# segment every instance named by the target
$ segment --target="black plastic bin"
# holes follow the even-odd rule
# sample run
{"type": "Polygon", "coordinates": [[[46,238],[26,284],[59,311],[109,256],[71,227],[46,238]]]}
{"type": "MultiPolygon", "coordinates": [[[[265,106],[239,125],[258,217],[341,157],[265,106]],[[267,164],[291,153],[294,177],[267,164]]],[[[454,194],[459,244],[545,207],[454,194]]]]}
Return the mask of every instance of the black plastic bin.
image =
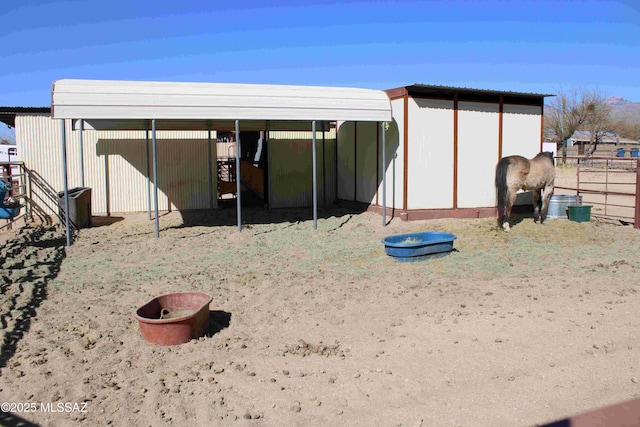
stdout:
{"type": "MultiPolygon", "coordinates": [[[[87,187],[78,187],[68,190],[69,196],[69,219],[73,226],[78,229],[91,227],[91,188],[87,187]]],[[[65,218],[64,212],[65,208],[65,202],[64,191],[58,192],[59,200],[59,208],[61,220],[62,220],[64,224],[65,218]]]]}

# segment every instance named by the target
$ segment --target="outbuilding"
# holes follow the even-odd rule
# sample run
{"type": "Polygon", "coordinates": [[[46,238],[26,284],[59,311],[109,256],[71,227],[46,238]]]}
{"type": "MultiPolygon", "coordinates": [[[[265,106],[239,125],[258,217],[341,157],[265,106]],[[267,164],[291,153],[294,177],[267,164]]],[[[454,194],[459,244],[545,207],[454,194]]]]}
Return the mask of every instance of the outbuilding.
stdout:
{"type": "MultiPolygon", "coordinates": [[[[81,80],[60,80],[53,83],[51,112],[25,108],[11,115],[22,160],[57,192],[69,187],[92,187],[92,215],[167,210],[217,209],[221,204],[222,188],[221,159],[242,171],[235,196],[248,189],[262,197],[262,206],[272,209],[286,207],[313,207],[314,215],[318,204],[329,206],[338,201],[354,202],[368,209],[409,220],[452,217],[467,218],[495,216],[494,170],[499,157],[514,154],[532,157],[542,149],[544,98],[549,95],[415,84],[382,91],[366,89],[299,86],[81,80]],[[221,147],[234,148],[229,158],[221,147]]],[[[39,207],[52,212],[57,205],[39,207]]]]}
{"type": "MultiPolygon", "coordinates": [[[[386,190],[390,197],[387,204],[392,214],[406,220],[444,218],[474,218],[495,216],[495,166],[501,157],[518,154],[531,159],[542,150],[544,98],[551,95],[416,84],[387,90],[392,106],[393,120],[388,129],[386,141],[386,190]]],[[[377,163],[382,159],[381,147],[370,142],[380,139],[378,128],[366,123],[349,123],[338,128],[338,156],[339,198],[370,204],[370,209],[377,210],[381,208],[382,181],[377,163]]],[[[522,204],[530,203],[530,194],[525,193],[517,203],[522,204]]]]}

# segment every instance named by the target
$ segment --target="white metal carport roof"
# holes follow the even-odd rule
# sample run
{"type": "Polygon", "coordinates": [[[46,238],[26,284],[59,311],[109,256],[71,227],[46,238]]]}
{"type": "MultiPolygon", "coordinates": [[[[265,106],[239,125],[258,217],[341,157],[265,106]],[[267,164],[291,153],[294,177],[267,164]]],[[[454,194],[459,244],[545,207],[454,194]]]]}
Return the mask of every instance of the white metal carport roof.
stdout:
{"type": "MultiPolygon", "coordinates": [[[[392,120],[391,103],[385,91],[356,88],[307,86],[209,83],[90,80],[62,79],[52,83],[51,113],[53,119],[76,120],[75,128],[111,129],[132,130],[152,130],[153,139],[154,176],[156,176],[156,130],[236,130],[236,144],[239,144],[240,127],[244,130],[313,130],[313,141],[314,229],[317,221],[316,178],[316,122],[335,121],[362,121],[387,122],[392,120]]],[[[66,143],[65,126],[62,126],[65,208],[68,213],[68,189],[66,177],[66,143]]],[[[238,229],[241,230],[240,181],[238,179],[238,229]]],[[[157,204],[157,186],[156,182],[156,236],[159,235],[157,204]]],[[[383,225],[387,219],[384,213],[386,185],[383,185],[383,225]]],[[[71,244],[68,217],[66,214],[67,244],[71,244]]],[[[384,148],[385,134],[383,126],[382,139],[384,148]]],[[[236,157],[237,171],[240,158],[236,157]]]]}
{"type": "Polygon", "coordinates": [[[52,88],[52,119],[82,119],[94,129],[146,129],[148,120],[154,119],[158,120],[158,129],[205,129],[209,126],[217,130],[234,130],[235,120],[243,120],[243,129],[254,128],[276,130],[297,130],[303,126],[310,130],[310,121],[374,121],[379,122],[391,120],[391,108],[389,99],[385,92],[378,90],[354,88],[278,85],[203,83],[174,82],[76,80],[66,79],[55,81],[52,88]]]}

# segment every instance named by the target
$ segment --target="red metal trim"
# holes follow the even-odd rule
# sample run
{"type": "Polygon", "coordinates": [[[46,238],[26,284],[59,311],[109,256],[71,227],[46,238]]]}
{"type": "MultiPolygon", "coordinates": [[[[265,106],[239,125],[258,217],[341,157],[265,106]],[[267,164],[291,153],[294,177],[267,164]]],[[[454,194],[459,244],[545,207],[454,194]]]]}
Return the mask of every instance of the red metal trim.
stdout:
{"type": "Polygon", "coordinates": [[[402,98],[406,97],[408,95],[408,91],[406,87],[400,87],[398,88],[391,89],[385,90],[385,91],[390,99],[391,100],[402,98]]]}
{"type": "Polygon", "coordinates": [[[638,159],[632,158],[590,157],[588,161],[602,161],[603,169],[593,169],[583,170],[584,162],[584,158],[571,156],[566,159],[576,161],[576,187],[555,186],[556,189],[569,190],[575,191],[576,195],[587,194],[599,196],[604,196],[604,202],[590,200],[588,203],[593,205],[604,206],[604,212],[603,216],[609,218],[620,218],[631,220],[631,215],[623,216],[609,214],[607,207],[614,207],[630,209],[634,209],[633,220],[634,228],[640,228],[640,173],[638,170],[638,159]],[[636,178],[635,182],[620,182],[616,181],[612,182],[609,180],[611,176],[624,173],[633,173],[633,169],[630,162],[635,162],[636,166],[636,178]],[[608,196],[634,197],[634,201],[627,205],[609,203],[608,196]],[[604,181],[581,181],[581,174],[586,172],[604,175],[604,181]],[[634,192],[614,191],[609,191],[609,185],[628,186],[636,185],[634,192]],[[590,185],[605,185],[604,190],[584,187],[590,185]],[[610,167],[614,164],[624,165],[624,169],[621,170],[610,167]]]}
{"type": "MultiPolygon", "coordinates": [[[[436,219],[465,219],[494,218],[498,215],[495,207],[485,207],[483,208],[471,208],[449,209],[417,209],[413,210],[399,209],[391,209],[392,212],[391,217],[398,217],[403,221],[429,220],[436,219]]],[[[367,211],[373,212],[381,214],[382,210],[381,206],[369,205],[367,211]]],[[[387,207],[388,212],[391,210],[387,207]]]]}
{"type": "Polygon", "coordinates": [[[408,151],[409,146],[408,133],[408,123],[409,119],[408,104],[409,99],[408,95],[404,95],[404,122],[403,126],[404,130],[404,153],[403,188],[404,188],[403,195],[403,208],[405,211],[408,207],[408,158],[409,160],[408,151]]]}

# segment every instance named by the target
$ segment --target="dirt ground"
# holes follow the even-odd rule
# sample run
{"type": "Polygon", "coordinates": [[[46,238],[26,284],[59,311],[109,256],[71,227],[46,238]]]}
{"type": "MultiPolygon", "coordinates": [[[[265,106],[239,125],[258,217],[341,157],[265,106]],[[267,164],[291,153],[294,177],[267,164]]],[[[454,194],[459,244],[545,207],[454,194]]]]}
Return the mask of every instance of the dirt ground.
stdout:
{"type": "Polygon", "coordinates": [[[51,426],[87,425],[388,426],[537,426],[578,413],[640,397],[640,231],[629,226],[595,221],[580,223],[557,218],[540,227],[530,218],[517,218],[510,234],[497,230],[494,219],[414,221],[393,220],[384,228],[379,214],[321,210],[316,231],[307,211],[244,210],[242,232],[237,232],[235,209],[196,214],[169,213],[160,218],[160,238],[155,238],[153,222],[144,214],[98,221],[95,227],[82,230],[68,249],[59,228],[34,225],[8,232],[0,243],[2,347],[0,359],[0,402],[13,403],[10,413],[0,412],[0,423],[51,426]],[[210,327],[202,338],[177,346],[161,347],[142,340],[133,311],[159,294],[197,290],[212,295],[210,327]],[[388,235],[416,231],[445,231],[457,235],[453,252],[446,257],[413,263],[400,263],[385,254],[381,239],[388,235]]]}

